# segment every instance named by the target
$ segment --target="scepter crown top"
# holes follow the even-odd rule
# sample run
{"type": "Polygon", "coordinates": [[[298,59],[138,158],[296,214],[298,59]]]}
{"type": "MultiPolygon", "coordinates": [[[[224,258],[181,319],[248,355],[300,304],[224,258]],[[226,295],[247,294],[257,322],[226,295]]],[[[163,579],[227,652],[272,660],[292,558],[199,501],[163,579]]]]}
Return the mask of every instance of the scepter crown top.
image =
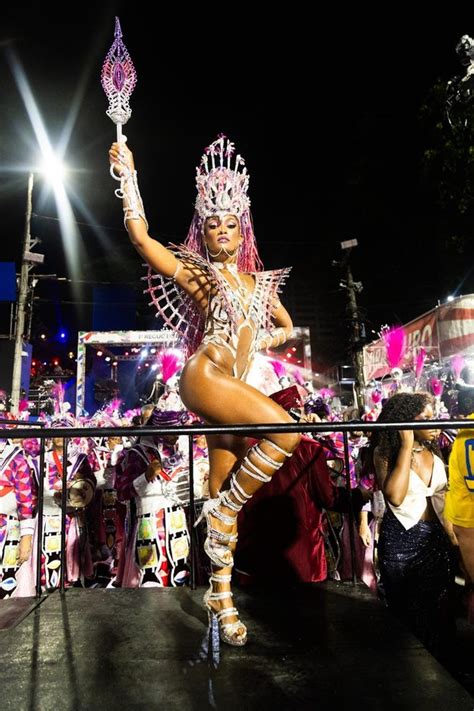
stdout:
{"type": "Polygon", "coordinates": [[[129,100],[137,81],[136,71],[128,50],[122,40],[122,32],[119,18],[115,16],[115,24],[114,41],[105,59],[101,73],[101,83],[109,102],[109,106],[106,113],[115,124],[125,124],[130,118],[132,111],[129,104],[129,100]]]}

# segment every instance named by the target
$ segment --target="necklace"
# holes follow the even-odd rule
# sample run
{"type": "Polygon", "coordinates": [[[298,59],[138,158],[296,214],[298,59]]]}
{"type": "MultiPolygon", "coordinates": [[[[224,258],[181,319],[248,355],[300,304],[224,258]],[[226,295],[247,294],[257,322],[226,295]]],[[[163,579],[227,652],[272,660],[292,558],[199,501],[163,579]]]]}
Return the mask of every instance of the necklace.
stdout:
{"type": "Polygon", "coordinates": [[[418,463],[415,459],[415,455],[421,453],[425,448],[425,446],[426,445],[422,444],[418,447],[414,447],[412,448],[411,459],[411,465],[415,470],[418,469],[418,463]]]}
{"type": "Polygon", "coordinates": [[[214,253],[210,251],[206,244],[206,251],[213,259],[219,256],[224,253],[225,254],[229,257],[233,256],[238,252],[239,246],[235,247],[237,248],[233,250],[227,250],[225,246],[221,247],[218,252],[214,253]]]}
{"type": "Polygon", "coordinates": [[[237,298],[242,308],[246,310],[252,294],[249,291],[238,271],[237,263],[235,262],[228,263],[220,262],[214,262],[211,264],[221,271],[227,271],[231,274],[234,281],[234,288],[233,293],[237,298]]]}
{"type": "Polygon", "coordinates": [[[228,263],[220,262],[212,262],[213,266],[217,268],[219,270],[226,270],[230,272],[232,274],[237,276],[237,263],[235,262],[228,263]]]}

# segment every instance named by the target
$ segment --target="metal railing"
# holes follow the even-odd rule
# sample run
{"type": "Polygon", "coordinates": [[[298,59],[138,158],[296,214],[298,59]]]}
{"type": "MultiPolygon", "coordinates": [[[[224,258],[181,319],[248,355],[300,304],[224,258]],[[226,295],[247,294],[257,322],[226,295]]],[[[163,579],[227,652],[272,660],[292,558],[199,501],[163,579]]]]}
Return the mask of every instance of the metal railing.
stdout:
{"type": "MultiPolygon", "coordinates": [[[[5,420],[5,425],[19,424],[15,431],[15,439],[40,438],[40,472],[38,484],[37,541],[36,596],[41,598],[41,563],[43,524],[43,504],[45,465],[45,444],[47,439],[55,438],[63,440],[63,461],[67,463],[68,441],[72,438],[121,437],[125,438],[145,436],[186,435],[189,441],[189,513],[190,535],[190,584],[194,589],[196,579],[194,527],[195,519],[193,436],[201,435],[231,434],[256,438],[271,433],[308,433],[312,434],[338,432],[343,433],[345,476],[349,502],[349,523],[352,571],[352,582],[356,585],[354,517],[351,492],[349,447],[348,436],[350,432],[361,431],[365,433],[381,430],[408,430],[427,429],[427,421],[383,423],[357,421],[329,423],[307,423],[261,424],[255,425],[243,424],[215,426],[207,425],[198,425],[175,427],[161,427],[139,426],[116,428],[106,427],[50,428],[34,423],[26,428],[24,421],[5,420]]],[[[61,567],[60,588],[61,594],[65,594],[66,556],[67,471],[63,465],[62,480],[61,513],[61,567]]],[[[470,420],[429,420],[429,428],[443,431],[465,429],[474,425],[470,420]]]]}

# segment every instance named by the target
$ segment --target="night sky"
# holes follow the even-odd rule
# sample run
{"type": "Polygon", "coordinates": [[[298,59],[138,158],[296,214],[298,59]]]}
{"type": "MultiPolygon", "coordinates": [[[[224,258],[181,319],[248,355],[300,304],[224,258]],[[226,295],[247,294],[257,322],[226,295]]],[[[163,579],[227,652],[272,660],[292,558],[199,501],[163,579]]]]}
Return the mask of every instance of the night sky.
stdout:
{"type": "MultiPolygon", "coordinates": [[[[55,330],[60,321],[72,330],[91,328],[91,288],[94,283],[113,281],[138,285],[143,269],[121,226],[121,205],[112,193],[116,186],[108,175],[107,151],[116,129],[105,113],[107,102],[99,81],[101,65],[113,40],[114,14],[120,17],[125,42],[138,72],[138,83],[131,100],[133,115],[124,130],[135,157],[151,233],[166,242],[183,240],[194,210],[194,171],[203,150],[220,132],[229,136],[245,159],[251,177],[250,192],[257,239],[266,268],[293,265],[294,291],[314,292],[320,320],[334,320],[334,332],[341,343],[345,296],[338,288],[341,272],[330,264],[341,256],[340,241],[356,237],[359,245],[350,256],[355,279],[363,282],[360,305],[369,332],[387,324],[407,322],[446,299],[448,294],[474,292],[471,257],[446,249],[446,242],[456,229],[438,203],[436,191],[423,174],[422,156],[431,143],[429,125],[420,118],[420,107],[429,102],[432,85],[464,73],[454,49],[462,34],[474,35],[474,27],[450,6],[441,15],[417,26],[398,4],[393,19],[385,6],[377,31],[369,30],[369,16],[335,7],[327,21],[319,23],[297,8],[277,13],[269,6],[266,19],[257,24],[250,8],[234,4],[225,9],[156,6],[162,17],[153,23],[149,3],[102,3],[99,10],[83,2],[75,21],[66,21],[58,11],[19,3],[2,20],[1,38],[0,203],[2,226],[2,260],[19,262],[23,231],[28,167],[37,163],[38,147],[31,124],[14,81],[5,52],[21,61],[53,145],[77,106],[77,112],[65,159],[71,170],[68,191],[81,237],[74,260],[81,283],[74,289],[46,281],[38,286],[33,330],[55,330]]],[[[35,178],[32,233],[43,241],[36,249],[47,256],[41,272],[71,277],[61,240],[55,205],[35,178]]],[[[431,121],[444,121],[442,109],[432,108],[431,121]]],[[[342,345],[321,359],[343,358],[342,345]]],[[[145,301],[140,297],[143,327],[148,326],[145,301]]]]}

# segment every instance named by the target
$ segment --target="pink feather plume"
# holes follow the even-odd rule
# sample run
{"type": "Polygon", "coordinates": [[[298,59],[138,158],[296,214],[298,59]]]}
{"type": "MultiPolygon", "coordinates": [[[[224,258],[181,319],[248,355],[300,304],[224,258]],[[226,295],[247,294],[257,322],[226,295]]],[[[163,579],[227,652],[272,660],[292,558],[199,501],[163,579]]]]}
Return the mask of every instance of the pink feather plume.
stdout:
{"type": "Polygon", "coordinates": [[[415,374],[417,379],[419,378],[422,372],[425,363],[426,357],[426,349],[422,347],[418,349],[418,350],[414,358],[415,368],[415,374]]]}
{"type": "Polygon", "coordinates": [[[406,341],[404,328],[400,327],[391,327],[382,332],[382,337],[385,344],[386,352],[386,359],[389,366],[392,369],[400,366],[405,354],[405,347],[406,341]]]}
{"type": "Polygon", "coordinates": [[[304,386],[304,379],[299,370],[295,368],[293,372],[293,376],[295,380],[299,385],[304,386]]]}
{"type": "Polygon", "coordinates": [[[431,378],[429,382],[430,386],[432,392],[435,397],[439,397],[442,395],[444,387],[443,382],[439,379],[434,377],[432,378],[431,378]]]}
{"type": "Polygon", "coordinates": [[[458,380],[461,372],[465,364],[465,360],[464,356],[460,355],[455,355],[451,361],[451,367],[457,381],[458,380]]]}
{"type": "Polygon", "coordinates": [[[373,390],[371,394],[371,396],[372,402],[376,405],[380,403],[383,397],[382,391],[378,390],[373,390]]]}
{"type": "Polygon", "coordinates": [[[162,381],[165,383],[181,368],[179,356],[175,352],[171,351],[162,351],[158,358],[161,368],[161,373],[162,381]]]}
{"type": "Polygon", "coordinates": [[[115,398],[110,401],[104,409],[105,413],[106,413],[111,416],[118,411],[119,411],[122,401],[121,399],[117,398],[115,398]]]}
{"type": "Polygon", "coordinates": [[[28,411],[29,403],[27,399],[23,399],[19,401],[19,412],[21,413],[27,411],[28,411]]]}
{"type": "Polygon", "coordinates": [[[54,399],[54,410],[55,414],[62,414],[62,408],[64,401],[65,386],[59,381],[51,388],[51,393],[54,399]]]}
{"type": "Polygon", "coordinates": [[[272,366],[277,377],[280,378],[287,374],[287,370],[285,366],[281,361],[277,360],[271,360],[270,362],[272,366]]]}

